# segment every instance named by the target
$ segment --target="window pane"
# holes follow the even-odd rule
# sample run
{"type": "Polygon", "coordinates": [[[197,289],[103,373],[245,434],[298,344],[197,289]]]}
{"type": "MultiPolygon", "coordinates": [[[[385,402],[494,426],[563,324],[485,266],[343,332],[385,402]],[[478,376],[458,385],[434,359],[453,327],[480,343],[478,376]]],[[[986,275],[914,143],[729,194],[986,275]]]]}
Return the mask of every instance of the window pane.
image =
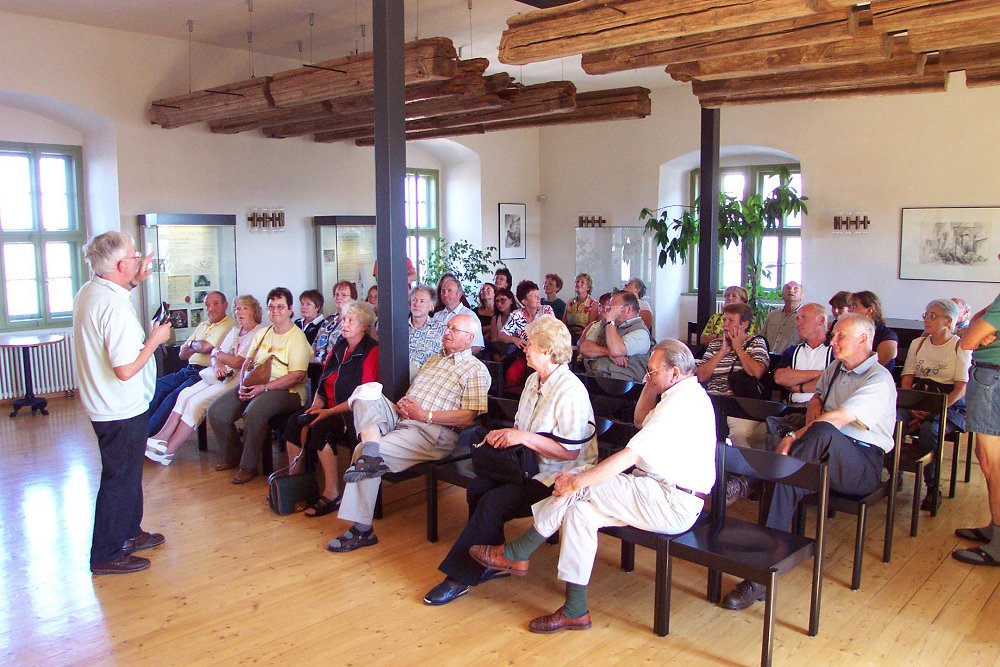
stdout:
{"type": "Polygon", "coordinates": [[[45,243],[45,255],[46,283],[49,314],[56,314],[71,313],[73,304],[73,288],[71,255],[73,246],[68,243],[45,243]]]}
{"type": "Polygon", "coordinates": [[[416,225],[416,179],[415,175],[407,174],[404,181],[405,193],[404,197],[405,203],[405,223],[407,229],[415,229],[416,225]]]}
{"type": "Polygon", "coordinates": [[[776,288],[781,278],[778,263],[779,238],[775,236],[766,236],[761,239],[761,269],[760,286],[764,288],[776,288]]]}
{"type": "Polygon", "coordinates": [[[740,243],[729,247],[721,249],[722,259],[722,269],[720,272],[722,284],[721,287],[743,284],[742,255],[742,243],[740,243]]]}
{"type": "Polygon", "coordinates": [[[5,275],[5,281],[8,315],[11,320],[35,318],[40,316],[37,287],[37,277],[34,245],[30,243],[7,243],[3,248],[5,275]]]}
{"type": "Polygon", "coordinates": [[[735,198],[741,200],[743,199],[745,190],[745,176],[741,173],[730,173],[722,175],[722,192],[735,198]]]}
{"type": "Polygon", "coordinates": [[[801,283],[801,272],[802,262],[801,241],[801,237],[788,237],[784,239],[784,282],[795,281],[801,283]]]}
{"type": "Polygon", "coordinates": [[[39,161],[41,195],[42,225],[45,230],[49,231],[66,230],[70,228],[69,205],[68,199],[70,190],[68,181],[70,161],[62,156],[42,156],[39,161]]]}
{"type": "Polygon", "coordinates": [[[31,190],[30,163],[28,155],[0,154],[0,225],[3,231],[24,231],[33,229],[33,216],[31,198],[31,190]]]}

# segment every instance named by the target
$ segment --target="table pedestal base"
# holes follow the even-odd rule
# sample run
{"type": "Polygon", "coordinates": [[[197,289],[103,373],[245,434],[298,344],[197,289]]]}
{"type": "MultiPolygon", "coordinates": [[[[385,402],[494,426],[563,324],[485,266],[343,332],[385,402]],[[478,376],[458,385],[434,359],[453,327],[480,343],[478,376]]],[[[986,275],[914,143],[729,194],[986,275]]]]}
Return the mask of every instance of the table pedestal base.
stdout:
{"type": "Polygon", "coordinates": [[[9,416],[12,418],[16,417],[21,408],[31,408],[32,414],[38,411],[47,416],[49,413],[47,410],[47,399],[35,396],[26,396],[15,400],[13,404],[14,410],[9,416]]]}

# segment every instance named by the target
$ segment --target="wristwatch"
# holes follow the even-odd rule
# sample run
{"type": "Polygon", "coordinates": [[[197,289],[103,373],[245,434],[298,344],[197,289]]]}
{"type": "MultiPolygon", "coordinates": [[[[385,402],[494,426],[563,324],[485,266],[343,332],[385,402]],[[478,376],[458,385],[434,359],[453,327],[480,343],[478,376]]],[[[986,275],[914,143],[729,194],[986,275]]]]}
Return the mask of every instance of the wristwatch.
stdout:
{"type": "Polygon", "coordinates": [[[786,433],[785,436],[790,438],[794,441],[797,437],[796,432],[793,430],[786,433]]]}
{"type": "Polygon", "coordinates": [[[433,411],[428,411],[428,413],[426,421],[427,424],[432,424],[433,422],[433,411]]]}

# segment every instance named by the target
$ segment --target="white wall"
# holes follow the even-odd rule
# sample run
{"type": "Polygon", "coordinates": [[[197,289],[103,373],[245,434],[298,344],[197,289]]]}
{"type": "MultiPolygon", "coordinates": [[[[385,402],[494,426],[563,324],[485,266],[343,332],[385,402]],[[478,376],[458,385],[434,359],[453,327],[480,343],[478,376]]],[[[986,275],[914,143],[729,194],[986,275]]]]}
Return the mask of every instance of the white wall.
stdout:
{"type": "MultiPolygon", "coordinates": [[[[954,77],[948,93],[773,104],[722,109],[722,146],[746,145],[766,147],[800,159],[810,212],[803,229],[805,260],[803,279],[807,299],[824,302],[837,290],[873,289],[882,297],[888,317],[916,318],[930,298],[959,295],[980,306],[996,297],[997,284],[898,280],[900,208],[919,206],[1000,206],[1000,123],[996,122],[1000,88],[965,89],[961,75],[954,77]],[[862,236],[836,236],[831,232],[834,213],[867,210],[873,222],[870,234],[862,236]]],[[[604,211],[611,224],[630,224],[643,206],[663,205],[662,193],[677,193],[677,182],[662,174],[660,165],[698,150],[700,112],[688,85],[653,92],[653,115],[643,120],[542,129],[540,135],[541,177],[548,197],[542,247],[548,269],[570,276],[575,268],[572,253],[565,250],[565,237],[573,232],[578,211],[604,211]]],[[[667,309],[668,317],[657,317],[658,336],[682,334],[693,299],[681,296],[675,269],[658,273],[658,307],[667,309]],[[675,312],[669,305],[681,302],[675,312]]],[[[999,263],[993,279],[1000,282],[999,263]]]]}

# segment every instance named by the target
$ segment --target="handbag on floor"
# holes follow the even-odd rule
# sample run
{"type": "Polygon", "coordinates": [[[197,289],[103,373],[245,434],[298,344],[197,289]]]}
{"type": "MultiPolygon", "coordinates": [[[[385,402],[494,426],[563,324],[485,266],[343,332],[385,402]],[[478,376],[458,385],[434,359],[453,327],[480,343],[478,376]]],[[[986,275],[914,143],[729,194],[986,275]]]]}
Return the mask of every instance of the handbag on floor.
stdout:
{"type": "Polygon", "coordinates": [[[307,449],[303,448],[298,456],[286,467],[271,474],[268,479],[269,490],[268,495],[269,505],[274,512],[280,515],[286,515],[302,511],[316,502],[319,497],[319,490],[315,475],[312,471],[306,471],[296,474],[289,474],[290,469],[294,467],[307,449]]]}
{"type": "MultiPolygon", "coordinates": [[[[523,484],[538,474],[539,468],[536,453],[531,449],[523,445],[518,445],[502,449],[496,448],[487,444],[485,439],[471,447],[471,458],[473,469],[477,477],[484,477],[503,484],[523,484]]],[[[579,440],[568,439],[549,433],[538,433],[564,444],[583,444],[594,438],[594,433],[587,437],[579,440]]],[[[596,434],[596,425],[592,421],[587,423],[595,428],[596,434]]]]}

